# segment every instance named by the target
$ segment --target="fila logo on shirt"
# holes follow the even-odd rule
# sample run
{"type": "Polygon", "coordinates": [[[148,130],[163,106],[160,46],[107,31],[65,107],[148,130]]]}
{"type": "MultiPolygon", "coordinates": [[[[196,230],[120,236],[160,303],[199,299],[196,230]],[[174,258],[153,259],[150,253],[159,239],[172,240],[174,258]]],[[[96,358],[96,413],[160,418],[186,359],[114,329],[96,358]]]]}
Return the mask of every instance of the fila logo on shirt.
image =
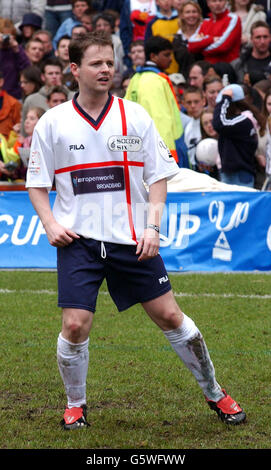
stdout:
{"type": "Polygon", "coordinates": [[[83,144],[79,145],[75,144],[71,144],[70,146],[69,144],[69,148],[70,152],[72,150],[78,150],[85,149],[84,145],[83,144]]]}

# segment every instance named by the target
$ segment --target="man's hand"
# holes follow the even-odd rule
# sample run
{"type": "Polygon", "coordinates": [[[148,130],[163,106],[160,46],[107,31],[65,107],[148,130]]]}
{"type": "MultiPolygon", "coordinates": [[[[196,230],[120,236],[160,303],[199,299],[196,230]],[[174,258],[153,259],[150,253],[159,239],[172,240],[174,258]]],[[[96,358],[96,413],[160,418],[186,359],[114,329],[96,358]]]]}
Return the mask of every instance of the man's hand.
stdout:
{"type": "Polygon", "coordinates": [[[137,246],[136,254],[139,255],[138,260],[139,261],[146,260],[156,256],[158,254],[160,243],[159,233],[155,231],[155,230],[151,228],[144,229],[144,233],[139,242],[137,246]]]}
{"type": "Polygon", "coordinates": [[[51,223],[44,226],[49,242],[52,246],[57,247],[63,247],[68,245],[74,241],[72,240],[80,238],[77,234],[69,229],[66,228],[55,221],[51,223]]]}
{"type": "Polygon", "coordinates": [[[34,188],[28,188],[29,196],[33,206],[37,213],[43,225],[47,235],[48,240],[51,245],[55,247],[63,247],[68,245],[73,242],[74,239],[81,238],[76,233],[69,229],[64,227],[57,222],[54,217],[51,209],[47,188],[34,188]]]}

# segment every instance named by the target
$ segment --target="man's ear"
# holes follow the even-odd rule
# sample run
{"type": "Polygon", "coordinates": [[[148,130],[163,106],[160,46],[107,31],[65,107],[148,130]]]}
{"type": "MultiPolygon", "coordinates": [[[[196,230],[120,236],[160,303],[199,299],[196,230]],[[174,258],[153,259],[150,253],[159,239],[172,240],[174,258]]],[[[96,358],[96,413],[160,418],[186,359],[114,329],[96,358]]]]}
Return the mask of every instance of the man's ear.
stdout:
{"type": "Polygon", "coordinates": [[[152,52],[150,54],[150,61],[155,62],[156,64],[156,60],[157,54],[152,52]]]}
{"type": "Polygon", "coordinates": [[[73,62],[71,62],[70,65],[70,69],[73,75],[76,79],[78,79],[79,73],[79,69],[78,65],[73,62]]]}

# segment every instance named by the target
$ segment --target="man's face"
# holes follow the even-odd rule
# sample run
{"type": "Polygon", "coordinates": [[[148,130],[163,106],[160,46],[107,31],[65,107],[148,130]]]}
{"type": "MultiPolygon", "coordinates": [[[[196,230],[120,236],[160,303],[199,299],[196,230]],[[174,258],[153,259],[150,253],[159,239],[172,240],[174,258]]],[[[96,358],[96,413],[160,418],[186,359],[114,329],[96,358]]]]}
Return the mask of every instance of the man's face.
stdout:
{"type": "Polygon", "coordinates": [[[74,15],[80,20],[83,14],[86,10],[88,7],[88,6],[87,2],[79,0],[74,4],[73,11],[74,15]]]}
{"type": "Polygon", "coordinates": [[[69,47],[70,39],[66,39],[66,38],[60,41],[57,49],[56,54],[59,58],[65,62],[68,62],[69,60],[69,47]]]}
{"type": "Polygon", "coordinates": [[[49,53],[52,49],[52,43],[50,37],[45,33],[41,32],[34,36],[38,38],[39,38],[42,43],[43,43],[44,49],[45,54],[49,53]]]}
{"type": "Polygon", "coordinates": [[[259,54],[263,54],[268,52],[271,39],[271,35],[270,34],[269,29],[268,29],[264,27],[258,27],[254,29],[252,33],[251,38],[253,49],[254,50],[259,54]]]}
{"type": "Polygon", "coordinates": [[[196,65],[192,67],[189,73],[189,84],[197,87],[202,88],[203,84],[204,78],[201,68],[197,65],[196,65]]]}
{"type": "Polygon", "coordinates": [[[203,110],[205,104],[205,100],[204,99],[201,95],[200,93],[192,92],[186,94],[184,100],[184,105],[187,111],[187,114],[195,119],[199,118],[203,110]]]}
{"type": "Polygon", "coordinates": [[[91,93],[107,94],[112,84],[114,72],[114,55],[112,47],[110,45],[104,46],[92,45],[87,48],[85,52],[80,65],[71,62],[71,71],[78,82],[80,91],[91,93]]]}
{"type": "Polygon", "coordinates": [[[62,71],[60,67],[59,66],[51,65],[46,65],[45,68],[44,73],[42,77],[46,86],[50,87],[53,86],[58,86],[62,84],[62,71]]]}
{"type": "Polygon", "coordinates": [[[226,0],[207,0],[207,4],[211,12],[215,15],[217,15],[221,13],[225,10],[227,2],[226,0]]]}
{"type": "Polygon", "coordinates": [[[144,46],[140,45],[134,45],[136,46],[132,46],[131,50],[130,55],[131,60],[134,66],[143,66],[145,62],[145,55],[144,46]]]}
{"type": "Polygon", "coordinates": [[[64,93],[60,92],[54,92],[56,93],[52,93],[49,100],[48,101],[49,108],[51,108],[63,103],[66,101],[67,101],[66,95],[64,93]]]}
{"type": "Polygon", "coordinates": [[[152,53],[151,55],[150,53],[150,58],[157,66],[159,68],[162,70],[166,70],[170,65],[172,61],[172,52],[169,48],[169,50],[165,50],[161,51],[157,54],[152,53]]]}
{"type": "Polygon", "coordinates": [[[98,31],[104,31],[110,34],[111,34],[112,30],[111,29],[111,24],[107,21],[102,18],[99,18],[96,23],[95,30],[98,31]]]}
{"type": "Polygon", "coordinates": [[[159,8],[161,12],[167,12],[171,10],[172,6],[172,0],[156,0],[156,3],[159,8]]]}
{"type": "Polygon", "coordinates": [[[74,39],[79,39],[81,36],[86,35],[87,31],[85,28],[86,27],[81,26],[77,26],[72,29],[72,33],[71,38],[74,39]]]}
{"type": "Polygon", "coordinates": [[[86,16],[84,13],[81,19],[81,22],[84,27],[85,27],[88,32],[91,32],[93,29],[92,20],[91,16],[86,14],[86,16]]]}
{"type": "Polygon", "coordinates": [[[29,59],[33,64],[38,63],[41,61],[44,55],[44,48],[43,44],[39,41],[31,41],[29,44],[28,48],[26,50],[27,55],[29,59]]]}

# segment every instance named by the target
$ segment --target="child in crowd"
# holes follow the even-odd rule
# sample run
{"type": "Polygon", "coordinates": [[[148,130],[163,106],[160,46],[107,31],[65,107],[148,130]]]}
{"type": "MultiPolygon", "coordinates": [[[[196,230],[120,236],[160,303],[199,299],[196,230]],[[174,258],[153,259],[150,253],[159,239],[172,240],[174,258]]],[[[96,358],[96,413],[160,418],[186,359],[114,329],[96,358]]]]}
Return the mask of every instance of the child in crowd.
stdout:
{"type": "Polygon", "coordinates": [[[145,62],[145,56],[144,41],[142,40],[136,40],[131,43],[130,48],[129,56],[131,60],[132,64],[132,69],[134,70],[139,66],[143,66],[145,62]]]}
{"type": "MultiPolygon", "coordinates": [[[[201,142],[205,139],[213,139],[218,140],[218,133],[214,130],[212,122],[213,120],[213,108],[206,107],[203,111],[200,117],[200,127],[202,139],[201,142]]],[[[221,162],[219,152],[217,152],[217,157],[216,164],[212,166],[204,164],[197,162],[197,170],[202,173],[206,173],[210,176],[220,181],[220,176],[221,162]]]]}
{"type": "Polygon", "coordinates": [[[203,83],[203,90],[205,95],[206,103],[207,107],[214,109],[216,105],[216,99],[219,93],[222,89],[223,87],[223,83],[221,78],[217,76],[210,76],[205,79],[203,83]]]}
{"type": "Polygon", "coordinates": [[[191,168],[195,170],[197,169],[196,158],[195,160],[196,151],[196,147],[202,138],[200,124],[200,117],[205,106],[205,99],[203,90],[201,88],[193,86],[189,86],[184,90],[183,97],[183,103],[187,113],[191,118],[186,127],[185,126],[184,136],[185,144],[186,144],[191,168]]]}

